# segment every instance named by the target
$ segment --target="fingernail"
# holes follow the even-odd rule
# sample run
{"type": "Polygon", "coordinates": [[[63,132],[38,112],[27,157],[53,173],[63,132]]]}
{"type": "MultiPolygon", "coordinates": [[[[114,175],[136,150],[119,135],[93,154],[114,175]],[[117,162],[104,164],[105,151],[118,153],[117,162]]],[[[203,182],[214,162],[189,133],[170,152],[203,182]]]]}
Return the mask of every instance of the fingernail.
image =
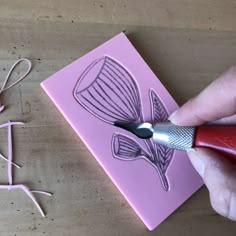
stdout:
{"type": "Polygon", "coordinates": [[[168,120],[172,122],[173,124],[174,122],[174,117],[176,114],[178,110],[174,111],[169,117],[168,120]]]}
{"type": "Polygon", "coordinates": [[[205,168],[205,164],[201,157],[199,155],[197,150],[193,148],[191,148],[187,150],[188,155],[194,167],[201,177],[203,177],[205,168]]]}

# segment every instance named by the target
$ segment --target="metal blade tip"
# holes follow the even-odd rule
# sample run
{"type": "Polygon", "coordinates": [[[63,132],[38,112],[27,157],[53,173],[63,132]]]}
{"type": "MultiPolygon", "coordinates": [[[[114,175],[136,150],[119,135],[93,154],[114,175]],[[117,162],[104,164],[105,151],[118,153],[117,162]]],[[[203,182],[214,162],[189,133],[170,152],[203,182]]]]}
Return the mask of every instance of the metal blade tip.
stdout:
{"type": "Polygon", "coordinates": [[[153,129],[151,124],[146,122],[145,123],[137,124],[133,123],[129,123],[115,122],[114,125],[115,126],[126,130],[129,131],[138,137],[142,139],[147,139],[152,138],[153,134],[153,129]]]}

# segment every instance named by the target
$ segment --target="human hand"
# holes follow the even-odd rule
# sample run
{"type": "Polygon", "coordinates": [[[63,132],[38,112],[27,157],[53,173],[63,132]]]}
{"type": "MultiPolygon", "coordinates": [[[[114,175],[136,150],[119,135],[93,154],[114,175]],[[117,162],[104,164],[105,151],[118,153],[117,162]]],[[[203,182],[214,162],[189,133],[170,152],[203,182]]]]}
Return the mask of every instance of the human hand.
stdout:
{"type": "MultiPolygon", "coordinates": [[[[236,124],[236,65],[227,71],[195,97],[191,99],[178,110],[169,117],[170,121],[177,125],[191,126],[200,125],[207,122],[213,122],[225,124],[236,124]]],[[[215,211],[229,219],[236,220],[236,166],[220,155],[208,149],[202,148],[196,148],[188,150],[188,155],[193,165],[204,181],[209,191],[210,195],[211,204],[215,211]]]]}

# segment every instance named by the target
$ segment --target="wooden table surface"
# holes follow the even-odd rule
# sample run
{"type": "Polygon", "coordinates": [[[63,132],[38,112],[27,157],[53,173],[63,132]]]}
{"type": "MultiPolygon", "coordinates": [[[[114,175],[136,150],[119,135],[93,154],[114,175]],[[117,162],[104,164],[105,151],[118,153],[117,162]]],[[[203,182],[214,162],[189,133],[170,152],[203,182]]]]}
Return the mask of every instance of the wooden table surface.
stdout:
{"type": "MultiPolygon", "coordinates": [[[[39,86],[40,82],[58,70],[120,32],[124,30],[131,41],[162,82],[180,105],[207,85],[221,72],[236,62],[236,2],[232,0],[145,0],[106,0],[101,1],[83,0],[18,0],[0,0],[0,79],[3,80],[14,61],[21,57],[26,57],[32,60],[34,66],[29,78],[2,95],[1,100],[8,108],[0,115],[0,121],[17,120],[26,122],[24,127],[14,128],[14,159],[24,167],[15,171],[15,183],[26,183],[30,188],[48,190],[54,193],[54,197],[38,196],[40,202],[47,213],[47,218],[42,219],[30,200],[20,191],[0,190],[0,236],[52,235],[65,236],[94,235],[98,236],[115,235],[161,235],[190,236],[205,235],[236,235],[236,224],[217,215],[211,208],[207,189],[204,187],[196,193],[155,230],[149,232],[71,128],[39,86]]],[[[0,151],[6,154],[6,131],[0,130],[0,151]]],[[[6,183],[6,163],[0,160],[1,176],[2,183],[6,183]]],[[[24,65],[16,69],[15,78],[23,73],[24,65]]]]}

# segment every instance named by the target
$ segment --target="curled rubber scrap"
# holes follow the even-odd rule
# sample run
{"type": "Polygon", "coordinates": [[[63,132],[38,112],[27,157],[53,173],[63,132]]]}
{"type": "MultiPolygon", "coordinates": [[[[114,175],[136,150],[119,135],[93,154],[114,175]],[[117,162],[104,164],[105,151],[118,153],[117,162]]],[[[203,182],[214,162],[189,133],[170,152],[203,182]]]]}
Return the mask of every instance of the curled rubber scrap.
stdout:
{"type": "MultiPolygon", "coordinates": [[[[22,59],[17,60],[12,66],[9,71],[0,89],[0,95],[1,97],[2,93],[11,88],[20,82],[30,73],[32,66],[32,65],[31,61],[25,58],[20,58],[22,59]],[[26,62],[28,65],[28,67],[26,71],[18,80],[11,84],[12,85],[6,86],[6,85],[17,65],[21,63],[22,62],[26,62]]],[[[2,112],[5,108],[5,106],[0,104],[0,112],[2,112]]]]}

